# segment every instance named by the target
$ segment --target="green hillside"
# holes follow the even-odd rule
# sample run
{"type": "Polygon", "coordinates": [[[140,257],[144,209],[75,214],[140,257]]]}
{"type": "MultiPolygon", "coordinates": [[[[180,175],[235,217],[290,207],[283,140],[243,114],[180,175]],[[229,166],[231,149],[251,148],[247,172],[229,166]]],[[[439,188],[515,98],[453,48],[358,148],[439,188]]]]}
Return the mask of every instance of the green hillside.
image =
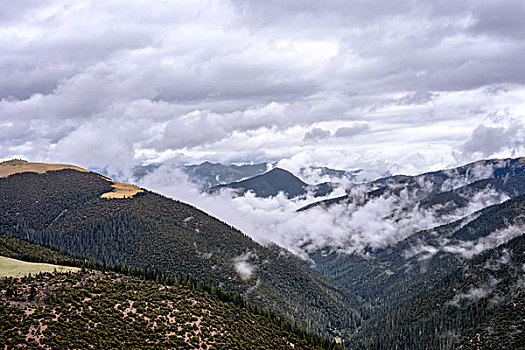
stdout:
{"type": "MultiPolygon", "coordinates": [[[[0,251],[14,257],[22,257],[41,262],[55,261],[82,268],[54,265],[57,269],[78,271],[74,273],[40,273],[34,268],[31,276],[19,278],[0,277],[0,346],[27,348],[37,348],[49,346],[53,348],[129,348],[239,349],[248,348],[273,349],[299,348],[312,349],[336,349],[337,345],[313,333],[307,332],[269,311],[247,303],[237,294],[225,292],[187,276],[179,279],[152,269],[127,269],[120,266],[107,266],[96,262],[76,259],[37,244],[0,234],[0,251]],[[124,271],[126,275],[109,271],[124,271]]],[[[50,265],[10,259],[22,265],[50,265]]]]}
{"type": "Polygon", "coordinates": [[[352,330],[360,321],[359,315],[354,311],[355,301],[352,295],[337,284],[313,270],[304,262],[292,255],[277,248],[269,249],[261,246],[239,231],[193,207],[148,191],[140,192],[132,198],[120,199],[109,199],[99,198],[102,194],[112,190],[109,182],[96,174],[71,170],[59,170],[43,174],[23,173],[0,179],[0,212],[6,213],[0,217],[0,229],[11,236],[21,237],[61,249],[68,253],[109,264],[120,265],[136,268],[155,268],[163,272],[182,276],[189,275],[228,291],[240,292],[248,301],[275,311],[308,329],[330,336],[335,335],[334,330],[352,330]]]}

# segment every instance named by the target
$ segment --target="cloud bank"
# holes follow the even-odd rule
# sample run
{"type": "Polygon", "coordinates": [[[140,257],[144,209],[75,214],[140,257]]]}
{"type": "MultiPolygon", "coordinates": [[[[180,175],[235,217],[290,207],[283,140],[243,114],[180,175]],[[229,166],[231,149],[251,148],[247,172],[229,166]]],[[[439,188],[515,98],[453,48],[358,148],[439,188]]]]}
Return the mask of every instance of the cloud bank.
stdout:
{"type": "Polygon", "coordinates": [[[219,1],[146,3],[139,1],[77,1],[55,0],[46,2],[30,1],[4,2],[0,5],[0,42],[3,52],[0,62],[0,160],[16,157],[39,161],[74,163],[125,179],[134,165],[166,161],[192,163],[204,161],[239,162],[279,161],[283,159],[308,160],[310,164],[341,169],[361,168],[412,174],[462,163],[481,157],[505,157],[525,154],[523,123],[525,107],[525,70],[521,60],[525,53],[524,5],[517,0],[444,2],[410,1],[371,3],[359,1],[219,1]]]}
{"type": "MultiPolygon", "coordinates": [[[[366,192],[370,190],[367,185],[354,185],[348,188],[350,201],[326,208],[315,207],[306,211],[296,212],[301,208],[320,199],[310,196],[290,200],[283,194],[267,198],[258,198],[251,191],[242,196],[225,190],[218,195],[201,194],[199,190],[189,182],[187,176],[180,169],[164,165],[142,179],[140,185],[181,200],[188,202],[236,227],[262,244],[276,243],[305,258],[310,251],[325,248],[342,253],[364,253],[366,248],[378,249],[394,244],[416,232],[461,219],[487,206],[502,202],[508,198],[505,194],[501,194],[488,187],[470,196],[468,204],[451,212],[441,213],[442,205],[425,208],[420,207],[418,203],[425,191],[431,191],[432,183],[426,182],[420,176],[418,188],[413,189],[409,187],[373,198],[366,198],[366,192]]],[[[468,246],[450,244],[445,247],[421,247],[409,254],[430,257],[440,250],[462,250],[469,254],[475,254],[500,244],[515,236],[516,232],[497,232],[479,242],[466,242],[468,246]]],[[[493,172],[474,167],[474,171],[465,175],[471,182],[489,175],[493,172]]],[[[336,198],[346,193],[345,186],[340,186],[330,197],[336,198]]],[[[458,180],[447,185],[451,188],[463,182],[458,180]]],[[[246,261],[241,259],[237,263],[246,261]]],[[[241,266],[241,270],[248,270],[241,266]]]]}

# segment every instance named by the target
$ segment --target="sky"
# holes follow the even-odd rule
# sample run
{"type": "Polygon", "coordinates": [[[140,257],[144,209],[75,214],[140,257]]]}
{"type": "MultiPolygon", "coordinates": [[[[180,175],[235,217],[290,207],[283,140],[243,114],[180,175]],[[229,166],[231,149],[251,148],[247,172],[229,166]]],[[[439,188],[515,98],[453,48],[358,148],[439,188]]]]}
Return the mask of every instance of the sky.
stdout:
{"type": "Polygon", "coordinates": [[[276,161],[289,169],[303,165],[327,166],[338,169],[372,169],[409,174],[459,165],[483,158],[524,156],[525,148],[525,2],[505,0],[425,1],[410,0],[346,1],[255,1],[62,1],[20,0],[0,2],[0,160],[16,158],[38,161],[71,163],[126,178],[135,165],[153,163],[191,164],[206,161],[237,163],[276,161]]]}

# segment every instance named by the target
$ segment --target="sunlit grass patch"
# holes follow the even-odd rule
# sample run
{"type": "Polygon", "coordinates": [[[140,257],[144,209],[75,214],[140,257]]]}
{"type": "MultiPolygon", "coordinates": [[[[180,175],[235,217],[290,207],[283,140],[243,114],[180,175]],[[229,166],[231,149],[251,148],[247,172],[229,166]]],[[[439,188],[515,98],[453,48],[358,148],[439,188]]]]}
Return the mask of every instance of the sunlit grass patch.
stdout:
{"type": "Polygon", "coordinates": [[[0,277],[21,277],[25,276],[29,274],[36,274],[40,272],[64,272],[71,271],[76,272],[80,268],[57,265],[42,263],[35,263],[27,262],[15,259],[0,256],[0,277]]]}
{"type": "Polygon", "coordinates": [[[113,191],[104,193],[101,197],[102,198],[125,198],[132,197],[136,194],[140,192],[143,192],[143,190],[134,185],[129,184],[120,182],[113,182],[112,186],[114,189],[113,191]]]}
{"type": "Polygon", "coordinates": [[[10,161],[0,162],[0,178],[9,176],[14,174],[26,172],[33,172],[42,174],[48,171],[53,171],[65,169],[71,169],[83,172],[88,172],[88,170],[77,166],[64,164],[53,164],[39,163],[29,162],[22,160],[8,160],[10,161]]]}

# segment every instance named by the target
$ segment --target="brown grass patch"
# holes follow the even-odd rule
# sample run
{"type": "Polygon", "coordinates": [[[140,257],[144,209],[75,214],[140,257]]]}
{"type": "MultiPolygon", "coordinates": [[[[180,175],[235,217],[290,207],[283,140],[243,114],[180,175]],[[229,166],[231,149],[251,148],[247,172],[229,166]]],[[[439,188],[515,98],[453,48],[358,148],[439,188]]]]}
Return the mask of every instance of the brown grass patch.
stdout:
{"type": "Polygon", "coordinates": [[[83,168],[77,166],[64,164],[52,164],[29,162],[21,160],[8,160],[10,161],[0,162],[0,178],[9,176],[13,174],[21,173],[26,172],[33,172],[42,174],[48,171],[60,170],[65,169],[71,169],[83,172],[90,172],[83,168]]]}
{"type": "Polygon", "coordinates": [[[55,271],[60,272],[73,271],[75,272],[80,270],[80,268],[57,265],[42,263],[35,263],[27,262],[15,259],[0,256],[0,277],[4,277],[8,276],[15,277],[21,277],[25,276],[29,274],[36,274],[40,272],[53,272],[55,271]]]}
{"type": "Polygon", "coordinates": [[[102,194],[101,198],[130,198],[134,196],[136,194],[144,191],[138,187],[134,185],[125,183],[117,182],[113,182],[112,186],[114,189],[113,191],[102,194]]]}

